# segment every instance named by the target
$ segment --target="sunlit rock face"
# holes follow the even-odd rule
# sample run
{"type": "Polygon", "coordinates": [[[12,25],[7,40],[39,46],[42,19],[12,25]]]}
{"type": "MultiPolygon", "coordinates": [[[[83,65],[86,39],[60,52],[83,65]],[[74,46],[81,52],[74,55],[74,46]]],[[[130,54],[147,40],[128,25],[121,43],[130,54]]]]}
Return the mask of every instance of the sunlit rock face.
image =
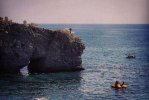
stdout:
{"type": "Polygon", "coordinates": [[[5,23],[1,22],[0,25],[0,73],[19,73],[21,68],[28,65],[28,69],[30,73],[47,73],[52,72],[67,71],[71,71],[82,70],[82,63],[81,56],[85,47],[79,37],[78,37],[73,33],[66,29],[54,31],[49,30],[41,28],[31,26],[27,26],[22,24],[12,23],[5,23]]]}

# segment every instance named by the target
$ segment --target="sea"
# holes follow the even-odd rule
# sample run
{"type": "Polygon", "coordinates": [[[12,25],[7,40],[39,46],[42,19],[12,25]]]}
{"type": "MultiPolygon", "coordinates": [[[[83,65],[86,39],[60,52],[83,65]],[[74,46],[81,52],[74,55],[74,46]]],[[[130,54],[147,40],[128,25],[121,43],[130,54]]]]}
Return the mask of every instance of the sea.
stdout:
{"type": "Polygon", "coordinates": [[[0,100],[149,100],[149,24],[40,24],[39,26],[47,29],[54,30],[68,28],[72,28],[72,30],[76,35],[80,37],[85,46],[86,47],[82,56],[82,64],[85,69],[81,71],[75,72],[66,72],[43,74],[29,74],[26,67],[20,70],[22,74],[20,75],[4,74],[0,75],[0,100]],[[115,83],[115,81],[123,82],[129,86],[125,89],[115,89],[110,86],[115,83]],[[128,54],[137,56],[133,59],[127,59],[128,54]]]}

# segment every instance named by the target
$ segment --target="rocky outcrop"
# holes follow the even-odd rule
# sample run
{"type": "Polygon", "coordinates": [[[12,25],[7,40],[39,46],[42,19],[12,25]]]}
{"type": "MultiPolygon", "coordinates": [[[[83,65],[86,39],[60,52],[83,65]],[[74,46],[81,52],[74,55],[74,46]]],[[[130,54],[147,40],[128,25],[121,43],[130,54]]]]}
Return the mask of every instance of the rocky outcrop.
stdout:
{"type": "Polygon", "coordinates": [[[30,73],[44,73],[53,72],[66,71],[70,71],[83,70],[82,65],[81,54],[82,54],[85,47],[83,43],[81,42],[80,38],[75,35],[68,30],[66,29],[54,31],[36,27],[23,25],[24,24],[11,23],[7,23],[1,22],[0,25],[0,73],[18,73],[20,69],[21,68],[27,65],[30,73]]]}

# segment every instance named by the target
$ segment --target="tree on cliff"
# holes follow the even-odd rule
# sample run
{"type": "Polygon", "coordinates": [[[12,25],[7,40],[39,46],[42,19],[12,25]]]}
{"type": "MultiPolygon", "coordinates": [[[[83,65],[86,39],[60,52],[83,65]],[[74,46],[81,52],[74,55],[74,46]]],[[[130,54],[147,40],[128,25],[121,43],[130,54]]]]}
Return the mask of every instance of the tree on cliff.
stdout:
{"type": "Polygon", "coordinates": [[[24,25],[27,25],[27,21],[25,19],[23,22],[24,25]]]}
{"type": "Polygon", "coordinates": [[[9,20],[7,16],[5,16],[5,22],[9,22],[7,21],[9,20]]]}

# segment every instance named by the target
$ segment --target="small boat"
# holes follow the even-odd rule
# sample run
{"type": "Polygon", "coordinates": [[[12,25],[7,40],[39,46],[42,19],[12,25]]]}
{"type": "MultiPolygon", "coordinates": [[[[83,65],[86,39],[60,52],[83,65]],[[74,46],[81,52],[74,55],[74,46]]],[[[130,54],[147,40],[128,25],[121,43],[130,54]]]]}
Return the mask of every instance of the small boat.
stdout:
{"type": "Polygon", "coordinates": [[[128,55],[126,58],[130,59],[135,58],[137,57],[134,55],[128,55]]]}
{"type": "Polygon", "coordinates": [[[125,88],[129,87],[125,84],[121,85],[119,83],[116,87],[115,84],[114,84],[110,86],[113,88],[120,89],[125,88]]]}

